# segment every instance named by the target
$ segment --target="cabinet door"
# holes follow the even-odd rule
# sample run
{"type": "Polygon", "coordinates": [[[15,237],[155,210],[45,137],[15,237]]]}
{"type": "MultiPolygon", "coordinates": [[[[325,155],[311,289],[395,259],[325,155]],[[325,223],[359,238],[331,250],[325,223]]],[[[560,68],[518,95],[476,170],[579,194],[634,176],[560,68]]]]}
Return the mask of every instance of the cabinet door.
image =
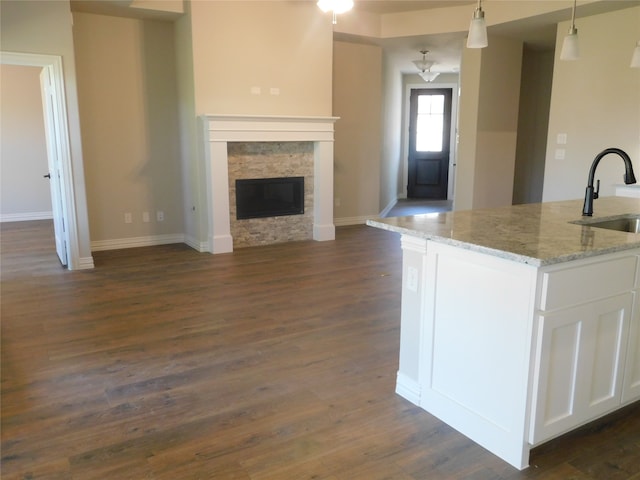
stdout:
{"type": "Polygon", "coordinates": [[[634,306],[633,315],[629,331],[629,339],[626,363],[625,368],[622,402],[625,403],[640,399],[640,289],[634,293],[634,306]]]}
{"type": "Polygon", "coordinates": [[[536,352],[536,370],[534,374],[534,390],[537,394],[533,401],[530,441],[535,444],[570,430],[614,409],[621,404],[623,374],[628,332],[631,315],[632,293],[628,293],[542,315],[539,318],[536,352]]]}

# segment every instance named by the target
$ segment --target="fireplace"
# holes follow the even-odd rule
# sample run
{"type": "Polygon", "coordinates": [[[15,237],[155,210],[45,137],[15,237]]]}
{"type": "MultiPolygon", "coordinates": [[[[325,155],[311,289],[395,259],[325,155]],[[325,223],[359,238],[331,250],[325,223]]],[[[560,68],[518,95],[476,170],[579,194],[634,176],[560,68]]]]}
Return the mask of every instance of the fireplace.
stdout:
{"type": "Polygon", "coordinates": [[[304,214],[304,177],[281,177],[279,178],[237,179],[235,183],[236,187],[236,216],[238,220],[257,218],[304,214]]]}
{"type": "MultiPolygon", "coordinates": [[[[254,244],[263,244],[285,241],[296,241],[302,238],[324,241],[335,240],[335,227],[333,223],[333,127],[336,117],[236,115],[204,115],[200,117],[204,142],[203,155],[205,181],[203,185],[207,196],[207,210],[205,214],[208,225],[208,238],[206,243],[201,243],[200,250],[215,253],[233,252],[234,246],[245,246],[249,237],[259,237],[254,244]],[[304,176],[304,214],[236,220],[235,179],[295,177],[304,176]],[[260,144],[278,145],[281,152],[294,146],[303,150],[299,153],[287,154],[287,158],[278,160],[277,167],[270,160],[258,175],[250,174],[243,166],[237,171],[237,159],[231,160],[231,156],[236,156],[237,145],[243,144],[241,148],[260,151],[260,144]],[[290,166],[299,158],[305,165],[290,166]],[[279,233],[278,238],[270,238],[274,231],[279,233]]],[[[249,168],[257,168],[257,163],[250,159],[249,168]]]]}

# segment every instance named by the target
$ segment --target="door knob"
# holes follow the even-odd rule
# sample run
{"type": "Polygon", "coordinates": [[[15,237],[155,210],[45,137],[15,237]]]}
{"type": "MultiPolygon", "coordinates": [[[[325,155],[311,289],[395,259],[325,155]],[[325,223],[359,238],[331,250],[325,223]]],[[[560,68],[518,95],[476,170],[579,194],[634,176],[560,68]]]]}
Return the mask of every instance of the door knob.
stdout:
{"type": "Polygon", "coordinates": [[[50,180],[51,176],[49,172],[48,174],[47,174],[43,176],[45,178],[49,178],[50,180]]]}

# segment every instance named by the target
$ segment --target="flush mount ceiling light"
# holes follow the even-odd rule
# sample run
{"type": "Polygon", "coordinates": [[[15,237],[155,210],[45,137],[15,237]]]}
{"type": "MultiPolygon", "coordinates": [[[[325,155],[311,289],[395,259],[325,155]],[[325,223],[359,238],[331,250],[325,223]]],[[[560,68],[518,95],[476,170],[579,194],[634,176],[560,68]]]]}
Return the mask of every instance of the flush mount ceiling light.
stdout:
{"type": "Polygon", "coordinates": [[[318,0],[317,4],[320,9],[325,13],[331,11],[333,16],[332,21],[333,25],[337,23],[337,14],[344,13],[352,9],[354,4],[353,0],[318,0]]]}
{"type": "Polygon", "coordinates": [[[564,39],[564,40],[560,56],[560,60],[577,60],[579,57],[578,32],[575,26],[576,0],[574,0],[572,14],[572,22],[567,34],[564,39]]]}
{"type": "Polygon", "coordinates": [[[478,5],[474,12],[470,25],[467,43],[467,48],[483,48],[488,46],[487,31],[484,12],[481,5],[481,0],[478,0],[478,5]]]}
{"type": "Polygon", "coordinates": [[[631,61],[630,67],[633,68],[640,68],[640,41],[638,41],[634,50],[631,61]]]}
{"type": "Polygon", "coordinates": [[[426,59],[426,54],[430,51],[426,50],[419,50],[422,55],[422,59],[418,60],[414,60],[413,62],[420,71],[419,75],[426,81],[430,82],[436,79],[439,74],[438,72],[431,72],[430,70],[435,62],[426,59]]]}

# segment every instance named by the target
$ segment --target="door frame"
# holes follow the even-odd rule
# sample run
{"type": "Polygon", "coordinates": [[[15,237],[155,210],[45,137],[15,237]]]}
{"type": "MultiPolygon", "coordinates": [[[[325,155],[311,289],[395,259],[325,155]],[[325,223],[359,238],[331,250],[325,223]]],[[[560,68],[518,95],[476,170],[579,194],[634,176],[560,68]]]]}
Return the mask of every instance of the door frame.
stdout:
{"type": "Polygon", "coordinates": [[[406,85],[404,96],[403,132],[402,137],[402,189],[398,198],[407,198],[408,170],[409,143],[410,139],[409,135],[410,115],[410,98],[412,90],[423,89],[445,89],[450,88],[452,92],[451,119],[450,137],[449,142],[450,148],[450,152],[448,176],[447,198],[454,201],[455,169],[457,161],[458,106],[459,88],[459,83],[411,83],[406,85]]]}
{"type": "MultiPolygon", "coordinates": [[[[80,259],[77,220],[75,208],[75,197],[68,125],[68,118],[65,94],[62,57],[55,55],[24,53],[1,51],[0,56],[0,64],[37,67],[49,70],[54,89],[53,96],[55,106],[50,113],[56,126],[55,130],[60,156],[59,160],[60,166],[60,188],[62,208],[62,215],[65,226],[64,236],[67,260],[69,269],[79,268],[80,259]]],[[[44,112],[46,118],[47,112],[44,112]]]]}

